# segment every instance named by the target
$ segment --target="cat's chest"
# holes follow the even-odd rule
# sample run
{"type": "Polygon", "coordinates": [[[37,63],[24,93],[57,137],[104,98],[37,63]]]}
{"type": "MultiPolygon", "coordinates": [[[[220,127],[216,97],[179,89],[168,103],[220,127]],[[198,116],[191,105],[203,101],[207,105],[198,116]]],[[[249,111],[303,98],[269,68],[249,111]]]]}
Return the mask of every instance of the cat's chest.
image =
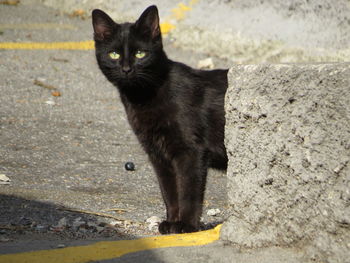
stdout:
{"type": "Polygon", "coordinates": [[[181,133],[174,114],[171,109],[164,107],[166,108],[149,109],[141,111],[136,111],[132,109],[128,109],[127,112],[129,122],[134,132],[138,138],[140,142],[148,153],[156,152],[160,152],[165,153],[172,152],[176,149],[176,145],[182,143],[181,137],[182,139],[181,133]]]}
{"type": "Polygon", "coordinates": [[[128,118],[130,124],[134,131],[137,136],[145,136],[149,138],[152,135],[158,134],[161,135],[166,135],[170,130],[175,128],[176,124],[175,118],[172,109],[165,107],[160,108],[138,109],[128,108],[127,107],[126,111],[128,118]]]}

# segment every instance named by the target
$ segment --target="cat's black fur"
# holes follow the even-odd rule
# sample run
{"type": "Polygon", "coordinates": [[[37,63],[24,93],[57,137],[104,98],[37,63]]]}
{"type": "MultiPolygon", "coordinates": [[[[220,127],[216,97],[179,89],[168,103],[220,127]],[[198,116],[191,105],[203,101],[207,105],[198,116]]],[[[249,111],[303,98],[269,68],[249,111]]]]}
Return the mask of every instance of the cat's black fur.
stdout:
{"type": "Polygon", "coordinates": [[[159,230],[162,234],[171,233],[178,233],[198,231],[204,195],[208,167],[227,169],[227,158],[224,142],[224,96],[227,86],[227,70],[219,70],[207,71],[193,69],[183,64],[169,60],[163,50],[157,6],[149,6],[135,23],[116,24],[107,14],[100,10],[94,10],[92,14],[96,55],[99,67],[109,81],[113,83],[118,89],[128,117],[129,122],[152,163],[157,174],[160,187],[167,211],[167,219],[160,224],[159,230]],[[116,52],[121,55],[119,59],[112,59],[108,56],[110,52],[116,52]],[[138,50],[146,53],[144,58],[136,58],[135,55],[138,50]]]}

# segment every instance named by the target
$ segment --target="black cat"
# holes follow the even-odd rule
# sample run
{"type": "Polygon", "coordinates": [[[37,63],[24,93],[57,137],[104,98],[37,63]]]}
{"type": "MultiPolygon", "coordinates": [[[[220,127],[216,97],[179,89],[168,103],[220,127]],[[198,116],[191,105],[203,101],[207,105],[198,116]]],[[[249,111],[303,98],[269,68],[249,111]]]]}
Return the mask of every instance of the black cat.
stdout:
{"type": "Polygon", "coordinates": [[[220,169],[227,169],[227,158],[224,142],[224,97],[227,87],[227,70],[202,71],[193,69],[183,64],[172,61],[168,59],[163,49],[157,6],[149,6],[135,23],[116,24],[105,12],[96,9],[92,13],[96,54],[99,67],[108,80],[115,85],[118,89],[128,117],[129,122],[152,163],[157,174],[160,187],[167,211],[167,219],[158,226],[161,234],[191,232],[198,231],[202,209],[208,167],[220,169]]]}

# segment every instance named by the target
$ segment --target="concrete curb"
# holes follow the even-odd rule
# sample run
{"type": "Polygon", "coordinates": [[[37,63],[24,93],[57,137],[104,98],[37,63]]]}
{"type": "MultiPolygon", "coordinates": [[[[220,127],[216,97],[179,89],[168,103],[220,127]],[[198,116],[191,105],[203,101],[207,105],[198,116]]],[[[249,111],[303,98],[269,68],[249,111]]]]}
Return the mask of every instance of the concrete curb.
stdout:
{"type": "Polygon", "coordinates": [[[350,196],[350,142],[350,63],[327,64],[252,65],[236,66],[230,69],[229,78],[229,88],[226,95],[226,131],[225,141],[229,157],[228,178],[228,198],[233,210],[231,218],[223,225],[222,238],[241,246],[253,248],[271,246],[301,246],[308,258],[329,262],[345,262],[349,259],[350,239],[350,211],[348,207],[350,196]]]}

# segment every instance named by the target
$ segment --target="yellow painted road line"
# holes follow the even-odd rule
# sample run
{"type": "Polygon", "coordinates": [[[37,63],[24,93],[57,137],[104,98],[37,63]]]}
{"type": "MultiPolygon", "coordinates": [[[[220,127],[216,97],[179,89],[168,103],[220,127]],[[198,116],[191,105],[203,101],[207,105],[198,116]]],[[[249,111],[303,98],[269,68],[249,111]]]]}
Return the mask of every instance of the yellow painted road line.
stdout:
{"type": "Polygon", "coordinates": [[[94,42],[92,41],[82,41],[80,42],[38,42],[40,43],[34,42],[26,42],[22,43],[12,42],[0,42],[0,49],[44,49],[49,50],[55,49],[76,50],[87,50],[94,49],[94,42]]]}
{"type": "Polygon", "coordinates": [[[167,16],[164,20],[166,21],[160,25],[162,30],[162,26],[163,24],[163,29],[169,29],[161,32],[166,34],[168,33],[172,30],[176,28],[176,23],[184,19],[186,15],[187,12],[191,11],[193,7],[199,0],[191,0],[187,5],[182,2],[179,3],[176,7],[171,10],[171,15],[167,16]]]}
{"type": "Polygon", "coordinates": [[[51,29],[49,30],[56,29],[63,29],[74,30],[78,28],[70,24],[66,24],[48,23],[33,23],[31,24],[0,24],[0,30],[6,30],[10,29],[11,30],[15,29],[20,30],[40,30],[51,29]]]}
{"type": "Polygon", "coordinates": [[[175,27],[172,23],[168,22],[164,22],[160,24],[161,33],[164,35],[166,35],[172,31],[175,27]]]}
{"type": "Polygon", "coordinates": [[[135,240],[110,241],[100,242],[85,246],[67,247],[67,248],[29,252],[0,255],[0,263],[85,263],[93,261],[105,260],[120,257],[126,254],[150,249],[176,247],[183,247],[205,245],[213,242],[219,239],[221,225],[218,225],[217,227],[211,230],[193,233],[173,235],[149,237],[135,240]]]}
{"type": "MultiPolygon", "coordinates": [[[[26,50],[30,49],[51,50],[87,50],[94,49],[94,42],[92,41],[82,41],[78,42],[0,42],[0,49],[12,49],[10,50],[18,49],[22,49],[26,50]]],[[[169,23],[165,22],[160,25],[162,33],[165,34],[169,33],[171,30],[175,28],[175,26],[169,23]]]]}
{"type": "MultiPolygon", "coordinates": [[[[94,49],[94,45],[93,41],[82,41],[80,42],[26,42],[22,43],[14,42],[0,42],[0,49],[21,49],[26,50],[30,49],[51,50],[57,50],[61,49],[66,50],[87,50],[94,49]]],[[[162,34],[166,35],[176,28],[176,23],[181,20],[185,18],[187,12],[191,11],[193,7],[199,0],[190,0],[187,5],[181,2],[176,7],[171,10],[171,15],[166,17],[163,23],[160,24],[162,34]]],[[[61,24],[47,23],[45,24],[0,24],[0,30],[7,29],[26,29],[30,30],[41,29],[76,29],[73,25],[65,24],[61,24]]]]}

